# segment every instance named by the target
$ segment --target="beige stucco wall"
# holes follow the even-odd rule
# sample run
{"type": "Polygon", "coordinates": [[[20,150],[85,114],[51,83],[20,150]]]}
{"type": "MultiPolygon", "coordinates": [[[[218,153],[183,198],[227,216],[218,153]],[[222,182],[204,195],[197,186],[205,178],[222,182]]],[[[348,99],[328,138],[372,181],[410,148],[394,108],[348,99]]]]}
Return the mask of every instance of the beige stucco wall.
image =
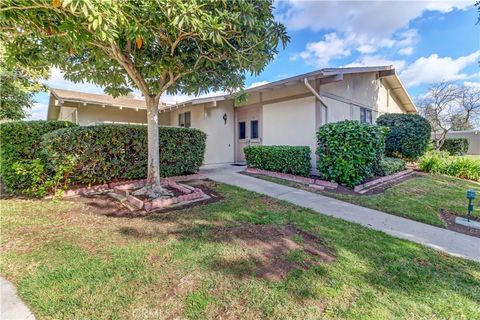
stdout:
{"type": "Polygon", "coordinates": [[[365,73],[361,74],[356,74],[344,75],[344,80],[321,85],[320,94],[323,95],[324,93],[337,96],[337,97],[324,97],[324,100],[328,107],[328,122],[334,122],[349,119],[356,120],[360,120],[360,108],[363,107],[372,110],[372,116],[374,123],[380,115],[387,113],[406,113],[405,109],[400,104],[397,98],[390,89],[386,81],[382,81],[382,79],[377,79],[376,73],[365,73]]]}
{"type": "Polygon", "coordinates": [[[316,147],[315,130],[315,100],[313,96],[304,98],[264,105],[262,117],[263,119],[263,132],[262,145],[281,145],[304,146],[310,146],[312,153],[312,165],[315,166],[315,151],[316,147]]]}
{"type": "Polygon", "coordinates": [[[133,123],[133,124],[140,123],[146,123],[146,110],[138,110],[131,108],[123,108],[121,109],[117,107],[107,106],[104,108],[100,106],[87,104],[88,105],[78,104],[71,104],[67,103],[62,108],[59,115],[59,120],[66,120],[73,121],[73,110],[76,110],[77,122],[80,125],[91,125],[104,122],[133,123]]]}
{"type": "Polygon", "coordinates": [[[76,110],[78,110],[74,107],[69,107],[65,106],[60,109],[59,116],[59,120],[61,120],[73,122],[75,123],[76,121],[76,110]]]}
{"type": "Polygon", "coordinates": [[[217,102],[217,106],[202,105],[204,104],[194,105],[162,113],[161,118],[165,121],[165,125],[178,126],[178,114],[184,112],[191,112],[191,127],[201,130],[207,134],[207,140],[204,164],[229,163],[234,162],[234,113],[233,100],[217,102]],[[227,114],[227,120],[226,125],[223,119],[223,114],[227,114]],[[166,123],[167,117],[170,122],[166,123]]]}

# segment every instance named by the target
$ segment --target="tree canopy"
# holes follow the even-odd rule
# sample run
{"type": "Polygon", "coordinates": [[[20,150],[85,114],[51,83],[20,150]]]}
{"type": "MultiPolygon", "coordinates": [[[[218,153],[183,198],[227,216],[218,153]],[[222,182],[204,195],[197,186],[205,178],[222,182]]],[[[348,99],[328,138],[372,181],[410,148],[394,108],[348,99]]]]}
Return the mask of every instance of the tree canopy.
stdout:
{"type": "Polygon", "coordinates": [[[258,74],[277,52],[279,42],[285,45],[288,40],[284,26],[274,20],[271,1],[249,1],[221,0],[203,1],[163,0],[159,1],[63,0],[12,1],[6,0],[1,11],[2,42],[6,43],[9,54],[23,65],[43,69],[56,66],[63,70],[65,78],[77,82],[88,81],[104,87],[106,92],[115,96],[125,94],[137,87],[144,95],[155,95],[165,92],[173,93],[198,94],[212,90],[229,90],[242,88],[245,72],[258,74]]]}
{"type": "Polygon", "coordinates": [[[453,82],[441,82],[431,86],[423,98],[418,104],[422,113],[432,126],[434,140],[437,149],[441,148],[446,138],[447,133],[452,130],[467,129],[473,127],[480,122],[480,89],[472,87],[461,86],[453,82]]]}
{"type": "Polygon", "coordinates": [[[0,48],[0,116],[0,120],[19,120],[24,119],[27,115],[27,110],[31,108],[35,102],[33,98],[36,93],[45,90],[45,86],[39,82],[39,79],[48,75],[42,72],[38,73],[28,68],[23,68],[6,63],[3,52],[0,48]]]}
{"type": "Polygon", "coordinates": [[[198,94],[212,90],[232,91],[243,87],[246,73],[258,74],[274,58],[280,44],[285,46],[289,39],[284,26],[274,20],[272,0],[124,0],[4,0],[0,13],[1,42],[5,43],[8,56],[18,64],[41,70],[56,66],[64,72],[64,77],[75,82],[87,81],[102,86],[106,92],[114,96],[123,95],[138,87],[146,99],[149,135],[148,154],[148,182],[160,188],[158,144],[158,108],[160,96],[165,92],[170,93],[198,94]]]}

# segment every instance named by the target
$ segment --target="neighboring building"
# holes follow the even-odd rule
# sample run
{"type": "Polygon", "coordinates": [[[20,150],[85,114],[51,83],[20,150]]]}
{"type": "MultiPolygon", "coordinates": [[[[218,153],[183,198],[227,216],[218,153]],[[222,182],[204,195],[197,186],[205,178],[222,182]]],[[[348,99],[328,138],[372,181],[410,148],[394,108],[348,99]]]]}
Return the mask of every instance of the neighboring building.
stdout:
{"type": "MultiPolygon", "coordinates": [[[[417,109],[397,75],[392,65],[380,67],[336,68],[324,69],[247,89],[247,101],[237,105],[232,95],[226,95],[196,99],[173,105],[162,105],[160,112],[160,125],[192,127],[200,129],[208,135],[205,164],[244,162],[243,148],[248,145],[258,144],[269,145],[306,145],[312,148],[312,163],[315,167],[316,132],[319,127],[326,123],[350,119],[374,123],[379,115],[387,113],[417,113],[417,109]]],[[[115,99],[109,96],[52,89],[47,119],[69,120],[82,125],[92,125],[102,123],[146,123],[146,113],[144,101],[126,97],[115,99]]]]}
{"type": "Polygon", "coordinates": [[[469,143],[469,147],[467,153],[467,154],[472,155],[480,155],[480,128],[471,130],[463,131],[449,131],[446,136],[447,140],[449,138],[465,138],[467,139],[469,143]]]}

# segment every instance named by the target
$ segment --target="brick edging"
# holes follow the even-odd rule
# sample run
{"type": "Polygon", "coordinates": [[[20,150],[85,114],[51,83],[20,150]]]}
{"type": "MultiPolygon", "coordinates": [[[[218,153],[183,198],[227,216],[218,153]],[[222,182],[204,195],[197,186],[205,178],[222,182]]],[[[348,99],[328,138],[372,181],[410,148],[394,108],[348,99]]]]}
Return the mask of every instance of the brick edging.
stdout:
{"type": "MultiPolygon", "coordinates": [[[[97,192],[105,192],[111,190],[120,189],[125,190],[140,187],[146,184],[147,179],[138,179],[136,180],[130,180],[120,181],[86,187],[79,188],[75,189],[69,189],[65,191],[62,197],[65,198],[81,195],[86,195],[90,193],[97,192]]],[[[161,184],[170,184],[171,182],[186,181],[194,179],[202,179],[206,177],[201,174],[198,173],[194,174],[161,178],[161,184]]],[[[55,195],[50,195],[43,198],[45,199],[52,199],[55,195]]]]}
{"type": "Polygon", "coordinates": [[[396,173],[373,180],[363,184],[358,185],[354,187],[354,191],[357,192],[361,191],[366,188],[379,184],[393,180],[413,172],[413,169],[408,169],[396,173]]]}
{"type": "Polygon", "coordinates": [[[271,171],[255,168],[247,167],[245,170],[247,173],[258,174],[274,177],[310,185],[313,184],[330,188],[337,188],[338,184],[333,182],[317,179],[290,174],[271,171]]]}

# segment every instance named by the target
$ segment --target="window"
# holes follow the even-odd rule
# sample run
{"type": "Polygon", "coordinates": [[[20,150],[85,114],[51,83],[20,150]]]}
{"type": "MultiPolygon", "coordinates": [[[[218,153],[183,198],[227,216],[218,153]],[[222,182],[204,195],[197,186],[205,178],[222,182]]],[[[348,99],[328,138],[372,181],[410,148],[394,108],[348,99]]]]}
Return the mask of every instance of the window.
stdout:
{"type": "Polygon", "coordinates": [[[252,120],[250,124],[251,124],[251,133],[250,138],[253,139],[257,139],[259,138],[258,129],[258,120],[252,120]]]}
{"type": "Polygon", "coordinates": [[[239,122],[239,139],[245,139],[246,137],[246,123],[244,122],[239,122]]]}
{"type": "Polygon", "coordinates": [[[188,128],[192,127],[191,126],[191,113],[189,112],[185,112],[183,113],[179,113],[178,116],[178,126],[188,128]]]}
{"type": "Polygon", "coordinates": [[[360,122],[363,123],[367,123],[372,124],[372,111],[369,109],[364,108],[360,108],[360,122]]]}

